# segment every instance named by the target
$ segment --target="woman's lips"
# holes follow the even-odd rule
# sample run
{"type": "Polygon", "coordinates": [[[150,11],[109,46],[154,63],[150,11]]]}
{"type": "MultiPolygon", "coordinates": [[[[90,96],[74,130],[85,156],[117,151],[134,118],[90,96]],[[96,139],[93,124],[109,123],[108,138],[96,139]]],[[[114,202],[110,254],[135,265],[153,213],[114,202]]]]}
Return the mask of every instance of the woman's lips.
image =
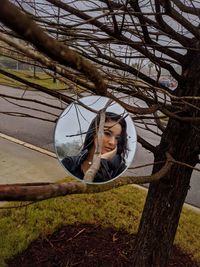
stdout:
{"type": "Polygon", "coordinates": [[[109,152],[113,150],[113,148],[107,148],[107,147],[103,150],[106,150],[106,152],[109,152]]]}

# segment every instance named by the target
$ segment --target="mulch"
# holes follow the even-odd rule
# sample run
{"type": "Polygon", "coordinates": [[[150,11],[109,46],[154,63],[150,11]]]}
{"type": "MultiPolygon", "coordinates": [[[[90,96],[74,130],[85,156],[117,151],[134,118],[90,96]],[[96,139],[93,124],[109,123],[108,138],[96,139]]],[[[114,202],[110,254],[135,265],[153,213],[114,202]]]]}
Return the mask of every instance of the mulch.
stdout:
{"type": "MultiPolygon", "coordinates": [[[[113,228],[103,228],[99,226],[91,225],[67,225],[58,230],[45,238],[40,238],[32,242],[26,250],[12,259],[8,260],[7,265],[11,267],[88,267],[132,267],[131,261],[129,257],[131,252],[129,244],[130,239],[136,237],[124,231],[120,231],[113,228]]],[[[168,267],[198,267],[199,265],[193,261],[190,256],[182,251],[179,247],[174,246],[168,267]]]]}

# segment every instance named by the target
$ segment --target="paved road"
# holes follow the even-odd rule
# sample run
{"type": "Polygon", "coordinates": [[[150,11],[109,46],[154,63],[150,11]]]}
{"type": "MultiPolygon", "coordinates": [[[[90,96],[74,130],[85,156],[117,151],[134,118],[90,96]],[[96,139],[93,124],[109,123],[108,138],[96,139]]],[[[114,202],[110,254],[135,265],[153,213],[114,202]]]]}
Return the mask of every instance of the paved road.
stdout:
{"type": "MultiPolygon", "coordinates": [[[[51,122],[46,122],[41,120],[30,118],[11,116],[9,116],[1,113],[0,127],[0,131],[14,137],[33,144],[40,146],[49,150],[53,150],[53,146],[54,132],[55,123],[51,122]]],[[[19,107],[6,101],[5,99],[0,98],[0,111],[7,112],[23,112],[28,114],[48,119],[54,121],[61,112],[62,111],[57,109],[46,107],[45,111],[55,114],[55,116],[49,114],[34,110],[30,110],[26,108],[19,107]]],[[[8,94],[16,97],[20,97],[23,95],[24,98],[34,99],[57,106],[61,106],[60,102],[52,97],[43,93],[27,90],[24,94],[23,90],[2,86],[0,84],[0,93],[8,94]]],[[[38,109],[42,107],[41,105],[33,102],[28,102],[28,104],[31,108],[38,109]]],[[[21,102],[20,100],[20,105],[27,105],[27,102],[21,102]]],[[[16,100],[8,100],[19,104],[16,100]]]]}
{"type": "MultiPolygon", "coordinates": [[[[14,137],[41,147],[49,150],[54,151],[53,143],[54,137],[54,131],[55,123],[50,122],[40,121],[36,119],[20,117],[15,117],[1,114],[0,125],[0,132],[7,134],[14,137]]],[[[191,189],[189,190],[186,202],[196,206],[200,208],[200,172],[194,171],[192,176],[191,183],[191,189]]],[[[138,144],[136,155],[132,166],[142,165],[148,163],[152,163],[153,159],[152,155],[144,149],[138,144]]],[[[61,106],[60,102],[45,94],[32,91],[27,91],[24,96],[24,97],[37,99],[45,103],[47,102],[56,105],[61,106]]],[[[13,112],[18,112],[22,110],[21,108],[9,103],[5,99],[0,98],[0,111],[13,112]]],[[[155,135],[139,128],[137,128],[138,133],[149,142],[154,145],[158,144],[159,140],[155,135]]],[[[20,96],[25,93],[23,91],[3,86],[0,86],[0,93],[6,93],[11,95],[20,96]]],[[[147,167],[134,170],[128,170],[127,174],[140,175],[146,175],[151,173],[151,167],[147,167]]],[[[39,116],[42,115],[42,117],[52,120],[56,118],[54,115],[46,114],[36,111],[23,109],[31,115],[39,116]]],[[[57,116],[62,112],[53,108],[45,108],[45,110],[53,113],[57,116]]],[[[32,102],[31,107],[33,108],[37,108],[42,106],[32,102]]]]}

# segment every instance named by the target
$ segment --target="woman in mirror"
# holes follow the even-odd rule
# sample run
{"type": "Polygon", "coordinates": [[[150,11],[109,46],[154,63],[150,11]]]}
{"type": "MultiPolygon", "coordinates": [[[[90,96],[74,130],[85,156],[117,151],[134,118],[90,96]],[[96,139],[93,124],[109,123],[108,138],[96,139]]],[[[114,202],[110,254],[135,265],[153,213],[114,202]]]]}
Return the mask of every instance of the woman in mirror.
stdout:
{"type": "MultiPolygon", "coordinates": [[[[101,158],[100,167],[94,178],[93,182],[96,183],[105,182],[110,180],[118,176],[126,169],[125,158],[128,150],[127,145],[127,125],[125,119],[120,115],[116,114],[112,112],[105,112],[105,116],[104,133],[102,141],[101,158]]],[[[63,159],[62,163],[68,171],[79,179],[83,180],[85,174],[90,167],[92,163],[97,141],[97,135],[96,128],[97,130],[99,125],[100,119],[99,113],[92,121],[87,132],[83,146],[81,152],[76,156],[68,156],[63,159]]]]}

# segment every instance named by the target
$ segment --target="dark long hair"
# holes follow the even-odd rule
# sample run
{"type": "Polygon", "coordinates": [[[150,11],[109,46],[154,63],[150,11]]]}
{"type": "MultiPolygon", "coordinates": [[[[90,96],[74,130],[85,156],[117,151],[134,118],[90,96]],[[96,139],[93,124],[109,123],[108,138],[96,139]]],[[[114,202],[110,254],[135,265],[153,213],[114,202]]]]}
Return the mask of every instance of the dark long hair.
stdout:
{"type": "MultiPolygon", "coordinates": [[[[118,153],[121,157],[123,161],[128,151],[127,144],[127,125],[125,120],[121,115],[111,112],[105,112],[105,122],[113,121],[118,123],[121,125],[122,129],[122,131],[119,139],[117,145],[117,155],[118,153]]],[[[88,149],[89,151],[94,144],[94,137],[96,134],[96,127],[98,127],[100,122],[100,115],[98,114],[92,121],[88,129],[84,142],[82,150],[88,149]]]]}

